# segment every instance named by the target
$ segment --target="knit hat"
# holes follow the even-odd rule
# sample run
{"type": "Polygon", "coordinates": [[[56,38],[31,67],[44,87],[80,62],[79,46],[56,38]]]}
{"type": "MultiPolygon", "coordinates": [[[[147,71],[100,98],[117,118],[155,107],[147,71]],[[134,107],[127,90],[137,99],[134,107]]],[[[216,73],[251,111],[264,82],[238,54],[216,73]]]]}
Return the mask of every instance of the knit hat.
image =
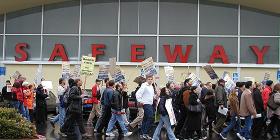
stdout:
{"type": "Polygon", "coordinates": [[[271,86],[273,83],[273,81],[271,80],[267,80],[266,83],[267,86],[271,86]]]}

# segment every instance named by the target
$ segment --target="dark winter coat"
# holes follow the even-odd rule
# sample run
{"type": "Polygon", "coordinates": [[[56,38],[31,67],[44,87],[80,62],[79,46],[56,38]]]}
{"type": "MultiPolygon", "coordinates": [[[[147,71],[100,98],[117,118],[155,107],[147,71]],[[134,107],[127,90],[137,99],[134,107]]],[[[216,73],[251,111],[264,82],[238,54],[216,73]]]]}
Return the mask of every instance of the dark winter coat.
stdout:
{"type": "Polygon", "coordinates": [[[74,86],[70,88],[68,101],[69,101],[68,111],[70,112],[77,113],[82,113],[82,100],[81,96],[82,92],[80,87],[74,86]]]}
{"type": "Polygon", "coordinates": [[[254,89],[252,94],[255,106],[257,113],[258,114],[260,114],[264,112],[265,110],[264,111],[264,106],[261,93],[259,89],[256,88],[254,89]]]}
{"type": "MultiPolygon", "coordinates": [[[[187,114],[187,118],[185,123],[187,124],[186,129],[186,131],[192,131],[201,130],[201,124],[202,114],[201,112],[197,113],[199,112],[192,112],[188,111],[187,114]]],[[[198,101],[197,103],[198,95],[196,93],[190,93],[189,102],[190,105],[196,105],[200,103],[198,101]]]]}
{"type": "Polygon", "coordinates": [[[123,98],[120,92],[121,91],[115,90],[113,93],[111,103],[111,108],[119,112],[123,109],[123,98]]]}

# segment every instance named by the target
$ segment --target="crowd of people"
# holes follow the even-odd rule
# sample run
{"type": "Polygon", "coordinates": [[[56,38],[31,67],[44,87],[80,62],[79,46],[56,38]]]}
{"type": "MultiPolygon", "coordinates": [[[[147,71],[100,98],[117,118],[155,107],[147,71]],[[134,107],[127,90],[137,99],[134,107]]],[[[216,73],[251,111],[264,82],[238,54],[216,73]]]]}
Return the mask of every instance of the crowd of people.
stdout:
{"type": "MultiPolygon", "coordinates": [[[[138,83],[138,87],[129,95],[127,85],[123,82],[116,83],[112,80],[107,79],[103,80],[97,79],[92,87],[92,110],[90,113],[85,127],[83,121],[83,104],[82,97],[84,92],[81,88],[83,82],[79,79],[59,79],[59,85],[57,89],[59,114],[49,122],[55,128],[55,123],[59,123],[61,137],[67,137],[75,134],[75,126],[78,126],[82,137],[90,137],[92,136],[89,130],[93,129],[93,132],[97,134],[103,134],[109,137],[114,137],[117,135],[126,137],[131,135],[138,130],[140,139],[151,139],[156,140],[161,139],[161,130],[165,127],[167,136],[170,140],[183,139],[205,139],[213,134],[218,136],[223,139],[227,139],[229,133],[235,134],[240,140],[261,139],[271,139],[274,137],[279,137],[280,131],[280,83],[275,84],[270,80],[260,83],[251,81],[237,82],[234,89],[226,89],[225,84],[227,82],[220,78],[216,83],[206,82],[194,87],[191,79],[187,79],[181,84],[177,84],[172,82],[168,82],[165,87],[159,87],[154,81],[153,76],[146,76],[144,81],[138,83]],[[138,110],[136,118],[131,119],[129,108],[129,98],[134,99],[138,110]],[[157,124],[156,128],[152,129],[154,124],[157,124]],[[157,120],[155,116],[160,116],[157,120]],[[168,105],[173,109],[167,108],[168,105]]],[[[34,121],[34,117],[37,123],[43,123],[47,120],[46,101],[48,97],[48,91],[44,89],[42,85],[35,86],[24,81],[17,81],[11,86],[10,81],[6,81],[6,86],[2,88],[2,93],[6,102],[12,107],[16,108],[27,120],[34,121]],[[32,112],[36,112],[34,116],[32,112]]]]}

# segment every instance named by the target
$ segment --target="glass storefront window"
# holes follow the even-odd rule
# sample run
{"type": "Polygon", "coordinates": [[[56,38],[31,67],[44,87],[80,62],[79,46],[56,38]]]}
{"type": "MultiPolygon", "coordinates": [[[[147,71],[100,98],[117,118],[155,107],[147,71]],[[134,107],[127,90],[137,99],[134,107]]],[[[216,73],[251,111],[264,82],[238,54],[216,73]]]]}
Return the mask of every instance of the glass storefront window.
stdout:
{"type": "Polygon", "coordinates": [[[279,43],[280,39],[278,38],[241,38],[240,46],[240,59],[241,63],[251,63],[256,64],[257,62],[257,57],[256,55],[250,47],[251,46],[257,46],[259,51],[261,51],[264,46],[269,46],[268,51],[264,54],[263,59],[264,64],[279,64],[279,43]]]}
{"type": "MultiPolygon", "coordinates": [[[[238,61],[238,38],[227,38],[205,37],[201,37],[200,40],[200,48],[199,46],[200,53],[200,57],[199,59],[200,63],[208,63],[210,60],[210,58],[214,50],[215,46],[223,46],[223,50],[224,50],[227,57],[229,63],[237,63],[238,61]]],[[[214,63],[222,63],[222,59],[215,59],[214,63]]]]}
{"type": "Polygon", "coordinates": [[[79,5],[80,5],[79,1],[70,1],[68,2],[58,3],[50,5],[45,6],[44,17],[44,33],[53,34],[78,34],[79,28],[79,5]]]}
{"type": "Polygon", "coordinates": [[[4,31],[4,15],[0,15],[0,33],[1,35],[4,31]]]}
{"type": "MultiPolygon", "coordinates": [[[[197,61],[197,41],[196,37],[160,37],[159,44],[159,61],[162,62],[168,62],[168,59],[166,53],[168,53],[169,53],[168,51],[166,52],[165,51],[164,45],[168,45],[170,46],[169,48],[171,56],[175,57],[174,56],[175,52],[174,48],[175,50],[176,45],[181,45],[182,54],[183,58],[181,59],[185,60],[187,57],[188,59],[187,63],[196,63],[197,61]],[[186,54],[186,53],[188,45],[192,45],[192,46],[190,50],[188,58],[186,54]]],[[[178,55],[175,62],[181,63],[180,62],[180,55],[178,52],[178,55]]],[[[172,60],[175,58],[169,59],[172,60]]],[[[167,46],[166,48],[168,48],[167,46]]]]}
{"type": "Polygon", "coordinates": [[[101,0],[83,0],[82,7],[82,19],[81,23],[82,31],[83,34],[117,34],[118,30],[118,0],[108,0],[105,2],[101,0]]]}
{"type": "Polygon", "coordinates": [[[21,55],[16,53],[16,45],[19,43],[26,43],[28,47],[23,49],[27,52],[28,57],[27,61],[40,61],[40,53],[41,47],[40,36],[6,36],[5,51],[5,60],[8,60],[15,61],[15,56],[20,57],[18,58],[22,57],[21,55]]]}
{"type": "Polygon", "coordinates": [[[92,50],[93,44],[97,44],[93,47],[95,47],[97,51],[103,51],[104,53],[104,55],[97,55],[96,61],[109,61],[109,58],[116,57],[117,55],[117,42],[118,38],[116,37],[82,37],[81,40],[81,56],[84,55],[92,54],[92,50]],[[104,49],[103,47],[104,45],[104,49]],[[98,48],[100,49],[97,49],[98,48]]]}
{"type": "Polygon", "coordinates": [[[280,35],[280,15],[270,13],[257,10],[248,8],[241,8],[240,14],[241,18],[241,23],[240,27],[241,31],[241,35],[257,35],[264,36],[266,35],[271,36],[276,35],[280,35]]]}
{"type": "Polygon", "coordinates": [[[131,50],[132,52],[131,46],[134,45],[145,45],[145,49],[140,49],[136,51],[142,51],[144,52],[144,56],[139,56],[138,59],[144,59],[149,57],[153,57],[153,61],[156,62],[157,55],[156,38],[157,37],[121,37],[120,40],[120,44],[119,61],[122,62],[130,62],[131,58],[131,50]]]}
{"type": "MultiPolygon", "coordinates": [[[[40,34],[41,32],[41,25],[42,15],[41,10],[42,12],[42,7],[33,7],[35,8],[31,8],[14,12],[10,13],[7,14],[6,19],[6,33],[11,34],[40,34]]],[[[2,28],[1,24],[0,25],[2,28]]]]}
{"type": "Polygon", "coordinates": [[[238,6],[236,5],[231,5],[218,3],[206,1],[201,1],[200,6],[200,34],[205,35],[237,35],[238,33],[238,6]]]}
{"type": "Polygon", "coordinates": [[[160,24],[159,22],[160,28],[160,34],[187,34],[196,35],[197,33],[197,1],[195,0],[187,0],[189,1],[183,0],[162,0],[164,1],[160,1],[160,24]]]}
{"type": "MultiPolygon", "coordinates": [[[[78,41],[78,37],[66,36],[44,36],[43,39],[43,60],[48,61],[55,47],[55,44],[63,44],[65,52],[68,57],[69,60],[72,61],[76,61],[81,59],[78,59],[79,46],[78,41]]],[[[59,61],[61,60],[61,57],[58,57],[54,60],[59,61]]]]}

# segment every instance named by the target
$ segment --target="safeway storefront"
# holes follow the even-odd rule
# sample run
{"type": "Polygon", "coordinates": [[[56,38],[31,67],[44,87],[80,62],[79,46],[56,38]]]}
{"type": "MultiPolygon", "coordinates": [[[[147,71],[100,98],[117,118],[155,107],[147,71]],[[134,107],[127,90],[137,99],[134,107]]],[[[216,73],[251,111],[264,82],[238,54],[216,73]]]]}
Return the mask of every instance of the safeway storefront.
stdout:
{"type": "MultiPolygon", "coordinates": [[[[183,80],[188,72],[195,72],[202,81],[210,81],[209,75],[200,67],[210,63],[220,77],[226,71],[231,73],[239,72],[241,77],[250,76],[254,77],[259,81],[263,80],[265,72],[269,72],[272,80],[276,81],[276,74],[279,67],[279,58],[280,19],[279,14],[271,13],[241,6],[200,0],[110,0],[104,1],[98,0],[77,0],[41,6],[4,14],[0,19],[0,42],[2,49],[0,49],[1,59],[7,69],[7,78],[18,69],[30,81],[34,80],[38,65],[43,64],[43,77],[54,82],[61,76],[61,61],[68,61],[72,64],[77,64],[82,55],[91,55],[97,57],[97,65],[108,63],[109,58],[116,57],[118,63],[124,72],[128,83],[133,87],[133,78],[139,74],[138,62],[151,56],[160,67],[160,81],[163,86],[165,79],[163,66],[171,65],[175,66],[175,77],[178,82],[183,80]]],[[[87,85],[88,89],[97,75],[93,75],[87,85]]],[[[98,73],[98,66],[94,70],[98,73]]]]}

